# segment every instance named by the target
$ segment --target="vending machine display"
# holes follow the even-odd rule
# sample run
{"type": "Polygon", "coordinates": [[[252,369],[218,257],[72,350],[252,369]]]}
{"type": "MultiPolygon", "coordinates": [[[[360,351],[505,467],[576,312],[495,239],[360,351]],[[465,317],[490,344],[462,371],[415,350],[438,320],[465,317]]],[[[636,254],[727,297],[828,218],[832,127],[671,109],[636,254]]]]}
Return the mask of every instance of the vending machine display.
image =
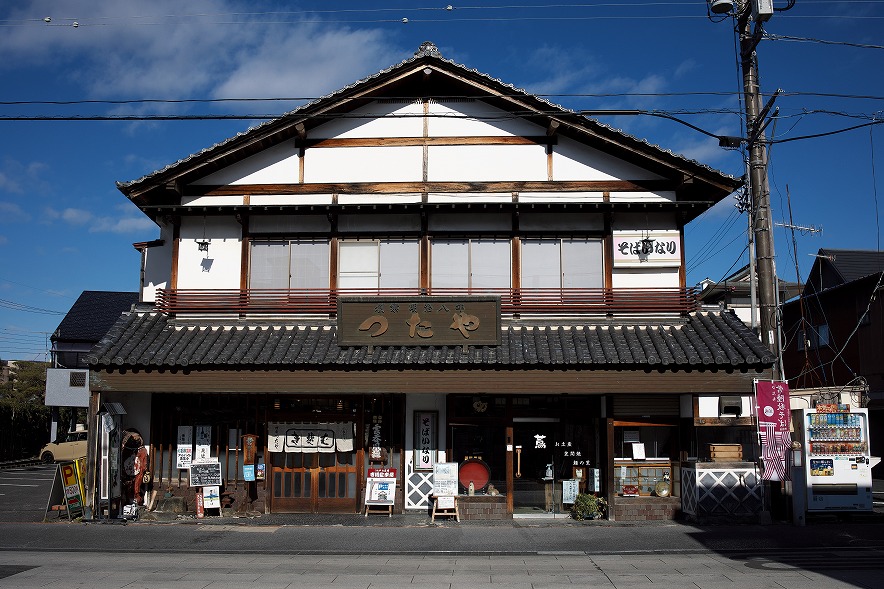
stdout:
{"type": "Polygon", "coordinates": [[[804,450],[804,466],[806,470],[807,502],[808,512],[832,511],[872,511],[872,487],[870,451],[868,432],[868,414],[866,409],[851,409],[846,405],[819,405],[814,409],[803,409],[795,412],[801,414],[800,419],[793,419],[804,450]]]}

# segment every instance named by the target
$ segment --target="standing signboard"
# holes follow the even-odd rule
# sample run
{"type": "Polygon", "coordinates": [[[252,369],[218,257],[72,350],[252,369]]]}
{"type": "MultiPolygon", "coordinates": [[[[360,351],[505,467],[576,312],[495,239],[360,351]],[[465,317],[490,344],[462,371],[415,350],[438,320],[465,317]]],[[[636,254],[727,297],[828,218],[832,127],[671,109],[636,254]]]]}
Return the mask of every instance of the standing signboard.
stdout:
{"type": "Polygon", "coordinates": [[[181,469],[188,469],[193,459],[193,431],[191,426],[178,426],[177,437],[176,468],[181,469]]]}
{"type": "Polygon", "coordinates": [[[379,509],[383,512],[391,516],[395,501],[397,470],[394,468],[368,468],[365,501],[366,508],[365,513],[366,517],[371,510],[379,509]]]}
{"type": "Polygon", "coordinates": [[[86,460],[80,459],[76,462],[66,463],[59,465],[64,491],[65,498],[69,519],[75,519],[83,516],[84,511],[83,507],[83,489],[77,462],[86,460]]]}

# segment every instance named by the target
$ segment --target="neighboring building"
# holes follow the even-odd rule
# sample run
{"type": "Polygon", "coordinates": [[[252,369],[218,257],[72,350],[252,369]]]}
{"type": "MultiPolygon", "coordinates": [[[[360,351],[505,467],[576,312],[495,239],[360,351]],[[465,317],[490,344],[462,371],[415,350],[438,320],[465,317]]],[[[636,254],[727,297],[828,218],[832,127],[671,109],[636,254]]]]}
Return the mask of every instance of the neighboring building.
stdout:
{"type": "Polygon", "coordinates": [[[86,355],[124,313],[130,311],[138,299],[138,292],[84,291],[74,303],[50,338],[52,344],[51,353],[51,367],[47,371],[47,391],[45,404],[51,407],[51,421],[50,442],[59,439],[59,434],[74,430],[75,423],[65,424],[62,432],[58,431],[59,407],[88,407],[90,397],[88,386],[86,355]]]}
{"type": "Polygon", "coordinates": [[[884,252],[865,250],[819,249],[800,298],[783,304],[784,364],[794,398],[800,394],[811,402],[842,402],[857,406],[867,406],[870,410],[870,434],[873,453],[880,453],[880,444],[884,437],[884,357],[881,352],[884,335],[884,309],[881,298],[884,269],[884,252]]]}
{"type": "MultiPolygon", "coordinates": [[[[704,310],[731,310],[747,325],[752,326],[752,301],[750,269],[748,264],[717,283],[707,278],[699,283],[700,292],[698,296],[704,310]]],[[[795,282],[789,282],[778,278],[779,294],[779,299],[781,303],[789,300],[801,293],[801,285],[795,282]]],[[[756,313],[756,323],[758,319],[757,315],[759,307],[756,299],[755,307],[756,313]]]]}
{"type": "MultiPolygon", "coordinates": [[[[711,442],[742,444],[746,460],[753,460],[756,435],[750,406],[753,378],[768,378],[774,357],[732,312],[699,312],[696,291],[685,286],[684,225],[738,188],[740,180],[622,133],[444,58],[428,43],[414,57],[118,188],[159,226],[160,240],[142,244],[140,305],[119,320],[89,355],[93,404],[102,425],[139,430],[148,448],[154,489],[192,497],[185,466],[193,458],[216,458],[235,508],[285,512],[360,512],[369,466],[397,468],[396,510],[427,510],[433,494],[433,463],[458,462],[461,493],[473,482],[478,494],[461,502],[464,517],[491,517],[562,512],[561,480],[578,478],[583,491],[599,487],[616,518],[670,517],[680,506],[663,487],[679,495],[680,464],[691,458],[708,458],[711,442]],[[244,473],[243,435],[257,435],[257,481],[244,473]],[[487,481],[502,494],[485,495],[487,481]]],[[[93,456],[90,483],[96,507],[115,504],[112,453],[93,456]]]]}

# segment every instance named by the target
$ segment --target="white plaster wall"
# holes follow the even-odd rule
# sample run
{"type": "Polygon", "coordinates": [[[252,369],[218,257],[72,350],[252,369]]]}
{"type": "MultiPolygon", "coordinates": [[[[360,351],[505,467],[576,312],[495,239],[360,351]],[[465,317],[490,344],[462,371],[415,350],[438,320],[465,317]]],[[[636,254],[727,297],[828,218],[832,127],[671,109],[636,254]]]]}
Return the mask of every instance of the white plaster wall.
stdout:
{"type": "Polygon", "coordinates": [[[612,156],[595,149],[583,145],[578,142],[565,137],[559,137],[558,143],[553,149],[553,176],[556,181],[571,180],[639,180],[660,179],[661,177],[639,167],[622,161],[612,156]]]}
{"type": "MultiPolygon", "coordinates": [[[[720,416],[719,411],[719,396],[700,396],[698,399],[698,415],[695,417],[705,418],[709,417],[716,418],[720,416]]],[[[752,400],[750,396],[741,396],[741,406],[742,408],[741,417],[747,417],[752,415],[752,400]]]]}
{"type": "Polygon", "coordinates": [[[123,429],[137,429],[142,436],[146,446],[150,446],[151,400],[151,393],[143,392],[137,393],[111,393],[103,394],[101,401],[120,402],[127,413],[121,417],[121,421],[123,429]]]}
{"type": "Polygon", "coordinates": [[[202,240],[204,234],[203,217],[188,218],[182,220],[178,253],[178,289],[238,289],[240,285],[241,257],[241,227],[233,217],[205,217],[205,237],[210,243],[208,252],[199,251],[197,241],[202,240]]]}
{"type": "Polygon", "coordinates": [[[421,181],[423,173],[423,148],[419,146],[398,146],[396,147],[360,147],[307,149],[305,153],[304,172],[305,183],[342,182],[398,182],[421,181]]]}
{"type": "Polygon", "coordinates": [[[655,267],[646,269],[638,268],[615,268],[612,273],[612,284],[613,288],[680,288],[679,273],[679,268],[663,268],[655,267]]]}
{"type": "Polygon", "coordinates": [[[547,181],[547,165],[545,147],[537,145],[471,145],[469,146],[432,146],[428,148],[428,181],[547,181]]]}
{"type": "Polygon", "coordinates": [[[244,196],[240,195],[219,195],[217,196],[203,196],[191,197],[185,196],[181,197],[181,204],[184,206],[235,206],[244,204],[244,196]]]}
{"type": "Polygon", "coordinates": [[[198,180],[192,183],[199,185],[213,185],[279,183],[293,183],[298,181],[299,167],[297,156],[298,152],[293,141],[285,141],[261,152],[198,180]]]}
{"type": "Polygon", "coordinates": [[[146,302],[156,302],[156,289],[168,288],[170,284],[173,243],[173,231],[171,225],[163,225],[160,229],[160,239],[164,240],[164,245],[155,247],[146,248],[145,252],[143,281],[141,285],[141,301],[146,302]]]}
{"type": "Polygon", "coordinates": [[[421,137],[423,133],[423,117],[413,115],[423,115],[423,105],[418,101],[404,104],[396,100],[396,102],[375,102],[353,111],[350,118],[343,118],[332,121],[311,130],[308,135],[309,139],[340,138],[410,137],[421,137]],[[379,118],[352,118],[358,116],[370,116],[379,118]]]}
{"type": "Polygon", "coordinates": [[[441,100],[429,102],[429,110],[428,133],[430,137],[489,136],[545,136],[545,128],[521,119],[511,119],[511,113],[498,109],[480,101],[472,101],[458,102],[441,100]]]}
{"type": "Polygon", "coordinates": [[[564,192],[560,193],[552,192],[547,193],[537,192],[523,192],[518,195],[519,202],[527,203],[536,202],[577,202],[581,203],[604,202],[603,192],[564,192]]]}
{"type": "Polygon", "coordinates": [[[622,192],[612,192],[609,199],[613,202],[676,202],[676,196],[674,191],[633,192],[627,191],[622,192]]]}
{"type": "Polygon", "coordinates": [[[255,206],[292,205],[300,205],[307,206],[316,205],[320,206],[333,204],[333,196],[329,194],[315,193],[317,194],[291,195],[251,195],[250,199],[250,203],[255,206]]]}
{"type": "Polygon", "coordinates": [[[420,193],[386,193],[381,195],[377,194],[340,194],[338,197],[338,203],[343,205],[350,204],[376,204],[380,203],[387,204],[410,204],[422,202],[422,197],[420,193]]]}

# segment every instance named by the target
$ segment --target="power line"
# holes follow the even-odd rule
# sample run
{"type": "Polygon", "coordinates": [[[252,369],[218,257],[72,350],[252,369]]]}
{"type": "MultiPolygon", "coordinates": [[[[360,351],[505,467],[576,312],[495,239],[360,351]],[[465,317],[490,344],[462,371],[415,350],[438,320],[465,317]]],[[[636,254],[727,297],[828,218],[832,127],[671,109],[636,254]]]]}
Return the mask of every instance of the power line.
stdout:
{"type": "Polygon", "coordinates": [[[45,309],[31,306],[3,299],[0,299],[0,307],[7,308],[13,310],[33,313],[42,314],[63,315],[67,314],[64,312],[45,309]]]}
{"type": "Polygon", "coordinates": [[[884,46],[878,45],[855,43],[839,41],[833,41],[802,37],[779,35],[766,33],[762,35],[762,39],[773,40],[791,41],[798,42],[811,42],[820,44],[848,46],[857,48],[878,49],[884,49],[884,46]]]}

